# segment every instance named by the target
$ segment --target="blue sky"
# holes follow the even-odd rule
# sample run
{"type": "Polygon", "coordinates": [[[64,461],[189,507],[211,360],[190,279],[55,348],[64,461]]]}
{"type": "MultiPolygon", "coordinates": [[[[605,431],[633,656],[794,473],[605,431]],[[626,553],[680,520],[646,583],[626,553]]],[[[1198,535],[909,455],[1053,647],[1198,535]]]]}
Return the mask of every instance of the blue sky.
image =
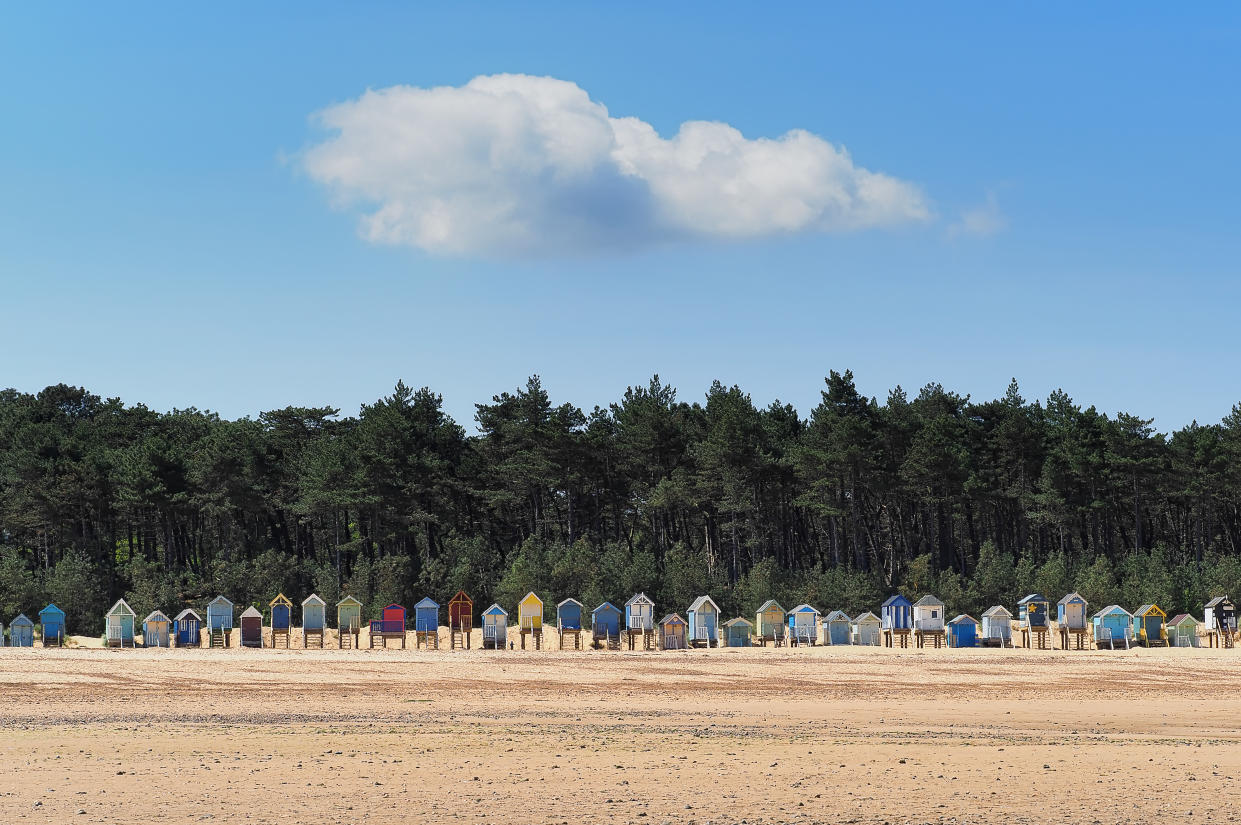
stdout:
{"type": "MultiPolygon", "coordinates": [[[[1238,401],[1241,216],[1241,11],[1221,4],[1178,15],[1152,4],[1086,9],[1077,5],[842,8],[813,4],[775,12],[749,4],[448,6],[218,3],[195,10],[181,5],[14,7],[0,30],[0,288],[0,385],[31,391],[62,381],[160,409],[195,406],[235,417],[289,404],[338,405],[346,414],[390,391],[397,378],[442,392],[448,411],[469,426],[474,405],[539,373],[555,399],[591,409],[658,373],[688,399],[701,398],[713,378],[740,385],[762,406],[777,398],[810,411],[828,370],[852,368],[863,391],[881,398],[897,383],[911,392],[933,380],[980,400],[1000,396],[1013,375],[1031,399],[1063,386],[1078,402],[1155,417],[1159,430],[1218,420],[1238,401]],[[363,225],[376,204],[342,194],[305,160],[334,137],[315,114],[388,87],[462,87],[476,77],[506,73],[553,77],[576,85],[613,118],[637,117],[670,140],[686,120],[726,122],[751,140],[803,129],[919,194],[927,215],[850,229],[816,224],[742,239],[703,224],[694,200],[666,238],[628,227],[599,248],[509,250],[502,243],[442,250],[369,239],[363,225]]],[[[465,143],[454,120],[427,125],[446,148],[465,143]]],[[[394,172],[400,203],[418,205],[401,180],[417,157],[394,172]]],[[[553,236],[560,211],[541,216],[540,237],[553,236]]],[[[455,167],[440,175],[438,195],[457,182],[455,167]]],[[[588,190],[588,213],[612,189],[588,190]]]]}

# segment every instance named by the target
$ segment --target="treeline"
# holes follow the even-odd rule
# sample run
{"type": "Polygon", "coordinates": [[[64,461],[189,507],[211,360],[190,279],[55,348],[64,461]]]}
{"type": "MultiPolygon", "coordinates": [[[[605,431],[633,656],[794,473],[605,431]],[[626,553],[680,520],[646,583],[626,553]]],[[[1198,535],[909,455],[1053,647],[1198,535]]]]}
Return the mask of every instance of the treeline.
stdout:
{"type": "Polygon", "coordinates": [[[779,401],[760,408],[741,389],[714,383],[702,402],[684,402],[656,377],[604,409],[552,404],[538,378],[476,407],[474,436],[444,413],[439,394],[398,383],[392,394],[344,418],[332,407],[283,409],[233,421],[194,408],[161,413],[60,384],[35,394],[0,392],[0,622],[53,600],[68,612],[71,632],[95,632],[109,603],[123,595],[139,613],[201,605],[218,593],[263,607],[279,591],[299,598],[314,590],[330,602],[349,592],[373,610],[382,603],[469,591],[480,608],[495,600],[511,609],[525,591],[536,590],[550,606],[570,595],[592,606],[645,590],[661,609],[682,610],[699,594],[710,593],[728,614],[749,614],[767,597],[849,611],[874,610],[890,591],[938,594],[953,611],[975,612],[1038,589],[1054,599],[1076,588],[1095,606],[1155,601],[1170,611],[1200,611],[1208,595],[1241,591],[1241,406],[1218,425],[1191,425],[1165,437],[1136,415],[1107,416],[1056,391],[1044,402],[1026,402],[1014,381],[1003,398],[978,403],[932,383],[911,398],[898,387],[881,403],[858,394],[851,373],[830,373],[820,402],[806,419],[779,401]]]}

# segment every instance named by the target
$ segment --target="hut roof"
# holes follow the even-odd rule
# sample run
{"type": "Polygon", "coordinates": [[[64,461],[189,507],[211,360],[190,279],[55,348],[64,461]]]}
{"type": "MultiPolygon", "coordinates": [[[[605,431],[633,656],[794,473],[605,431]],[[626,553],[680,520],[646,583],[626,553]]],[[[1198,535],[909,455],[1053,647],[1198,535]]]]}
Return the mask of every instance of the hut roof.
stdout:
{"type": "Polygon", "coordinates": [[[1183,624],[1190,624],[1197,625],[1202,623],[1190,614],[1186,613],[1182,613],[1177,615],[1168,622],[1169,625],[1176,626],[1183,624]]]}
{"type": "Polygon", "coordinates": [[[769,599],[760,606],[757,612],[761,613],[766,612],[770,609],[774,609],[781,612],[785,612],[783,607],[774,599],[769,599]]]}
{"type": "Polygon", "coordinates": [[[948,621],[950,625],[969,623],[977,624],[977,621],[967,614],[961,614],[948,621]]]}
{"type": "Polygon", "coordinates": [[[943,607],[944,603],[936,597],[932,595],[925,595],[912,605],[915,607],[931,607],[936,606],[943,607]]]}
{"type": "Polygon", "coordinates": [[[1058,606],[1065,606],[1074,603],[1079,603],[1086,607],[1087,603],[1086,600],[1075,591],[1062,598],[1058,603],[1058,606]]]}
{"type": "Polygon", "coordinates": [[[263,615],[254,606],[250,606],[241,614],[241,618],[252,618],[257,617],[261,619],[263,615]]]}
{"type": "Polygon", "coordinates": [[[425,597],[414,605],[415,609],[423,608],[439,608],[439,604],[429,597],[425,597]]]}
{"type": "Polygon", "coordinates": [[[1050,600],[1038,593],[1030,594],[1018,601],[1018,605],[1025,605],[1037,603],[1049,603],[1050,600]]]}
{"type": "Polygon", "coordinates": [[[193,609],[186,608],[179,613],[176,617],[176,621],[181,621],[191,617],[195,620],[201,623],[201,618],[193,609]]]}
{"type": "Polygon", "coordinates": [[[362,603],[358,600],[350,595],[347,595],[336,604],[337,607],[346,606],[354,606],[361,607],[362,603]]]}
{"type": "Polygon", "coordinates": [[[507,616],[508,614],[499,604],[493,604],[482,613],[483,616],[507,616]]]}
{"type": "Polygon", "coordinates": [[[803,603],[793,608],[789,613],[812,613],[816,615],[821,615],[820,611],[808,604],[803,603]]]}
{"type": "Polygon", "coordinates": [[[841,610],[833,610],[826,617],[825,621],[830,622],[836,622],[840,621],[847,622],[851,621],[850,617],[841,610]]]}
{"type": "Polygon", "coordinates": [[[144,624],[155,622],[160,622],[169,623],[170,620],[166,614],[159,610],[155,610],[146,617],[143,621],[144,624]]]}
{"type": "Polygon", "coordinates": [[[288,607],[292,607],[292,602],[281,592],[269,603],[269,607],[273,607],[277,605],[283,605],[288,607]]]}
{"type": "Polygon", "coordinates": [[[619,616],[622,612],[620,609],[616,607],[609,602],[604,602],[592,610],[592,615],[603,612],[612,612],[619,616]]]}
{"type": "Polygon", "coordinates": [[[468,602],[472,604],[472,599],[462,590],[460,590],[450,598],[450,604],[456,603],[462,601],[468,602]]]}
{"type": "Polygon", "coordinates": [[[305,607],[312,604],[316,604],[320,606],[325,606],[326,604],[324,600],[316,594],[312,593],[307,598],[302,601],[301,605],[305,607]]]}
{"type": "Polygon", "coordinates": [[[583,608],[582,603],[575,599],[571,598],[566,598],[556,605],[558,609],[563,607],[567,604],[576,604],[579,608],[583,608]]]}
{"type": "Polygon", "coordinates": [[[1144,616],[1153,615],[1167,618],[1166,617],[1166,613],[1153,603],[1142,604],[1133,615],[1138,616],[1144,616]]]}
{"type": "Polygon", "coordinates": [[[10,627],[19,626],[33,626],[33,622],[24,614],[20,614],[10,622],[10,627]]]}
{"type": "Polygon", "coordinates": [[[1232,603],[1229,598],[1230,597],[1226,596],[1218,596],[1210,600],[1205,606],[1208,608],[1212,608],[1226,604],[1232,607],[1232,603]]]}
{"type": "Polygon", "coordinates": [[[911,602],[901,594],[895,594],[883,602],[882,607],[886,608],[892,606],[899,604],[903,604],[906,606],[912,606],[911,602]]]}
{"type": "Polygon", "coordinates": [[[727,628],[735,626],[744,625],[751,628],[753,627],[753,623],[744,618],[738,617],[725,622],[723,626],[727,628]]]}
{"type": "Polygon", "coordinates": [[[120,616],[127,615],[136,617],[136,614],[123,598],[117,601],[109,610],[106,615],[111,616],[120,616]]]}
{"type": "Polygon", "coordinates": [[[39,611],[38,615],[39,615],[41,619],[46,615],[57,615],[62,618],[65,616],[64,611],[59,608],[53,603],[49,603],[46,607],[39,611]]]}
{"type": "Polygon", "coordinates": [[[867,623],[879,623],[881,620],[874,613],[867,611],[851,620],[856,624],[867,623]]]}
{"type": "Polygon", "coordinates": [[[1012,613],[1008,609],[1001,605],[994,605],[982,614],[984,618],[993,618],[1001,616],[1007,616],[1008,618],[1012,618],[1012,613]]]}
{"type": "Polygon", "coordinates": [[[687,623],[678,614],[673,613],[665,616],[659,623],[662,626],[676,624],[684,625],[687,623]]]}
{"type": "Polygon", "coordinates": [[[714,611],[718,613],[719,609],[718,605],[708,596],[699,596],[690,606],[688,611],[693,612],[697,612],[704,609],[709,604],[714,611]]]}
{"type": "Polygon", "coordinates": [[[639,604],[649,605],[653,606],[654,602],[643,592],[639,592],[626,601],[625,606],[627,607],[639,604]]]}
{"type": "Polygon", "coordinates": [[[1103,608],[1095,613],[1092,618],[1098,618],[1107,615],[1111,615],[1122,614],[1131,618],[1133,614],[1118,605],[1114,604],[1103,608]]]}

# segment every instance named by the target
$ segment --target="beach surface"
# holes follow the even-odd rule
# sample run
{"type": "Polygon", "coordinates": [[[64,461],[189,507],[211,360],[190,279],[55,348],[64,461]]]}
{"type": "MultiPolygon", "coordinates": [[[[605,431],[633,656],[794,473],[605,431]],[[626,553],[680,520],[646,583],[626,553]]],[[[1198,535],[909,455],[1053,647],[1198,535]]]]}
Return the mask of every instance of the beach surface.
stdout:
{"type": "Polygon", "coordinates": [[[213,650],[0,649],[0,821],[7,823],[359,822],[378,823],[813,823],[1103,823],[1234,822],[1241,816],[1236,778],[1241,771],[1241,650],[1177,649],[1119,651],[925,650],[837,647],[655,652],[575,651],[418,651],[410,650],[213,650]]]}

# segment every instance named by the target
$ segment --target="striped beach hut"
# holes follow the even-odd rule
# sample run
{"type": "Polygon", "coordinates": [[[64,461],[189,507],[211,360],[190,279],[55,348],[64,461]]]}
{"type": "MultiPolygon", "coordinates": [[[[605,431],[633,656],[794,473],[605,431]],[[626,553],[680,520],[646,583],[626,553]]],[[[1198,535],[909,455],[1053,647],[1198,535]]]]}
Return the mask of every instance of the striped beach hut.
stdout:
{"type": "Polygon", "coordinates": [[[508,615],[506,611],[497,604],[493,604],[482,613],[483,649],[504,649],[507,641],[507,629],[508,615]]]}
{"type": "Polygon", "coordinates": [[[621,624],[623,615],[621,610],[608,602],[604,602],[595,608],[591,613],[592,621],[592,640],[596,646],[603,645],[610,648],[619,648],[621,624]]]}
{"type": "Polygon", "coordinates": [[[49,604],[38,613],[40,619],[42,643],[45,648],[51,645],[63,646],[66,633],[65,628],[65,612],[53,604],[49,604]]]}
{"type": "Polygon", "coordinates": [[[173,635],[171,631],[172,621],[161,611],[157,610],[150,613],[143,621],[143,632],[144,646],[149,648],[156,647],[168,648],[172,646],[173,635]]]}
{"type": "Polygon", "coordinates": [[[325,600],[313,593],[301,602],[301,607],[303,614],[302,630],[303,634],[303,648],[309,648],[309,638],[316,637],[320,649],[324,647],[324,639],[326,627],[326,605],[325,600]]]}
{"type": "Polygon", "coordinates": [[[769,641],[779,643],[783,641],[785,634],[786,611],[775,599],[769,599],[760,606],[756,614],[756,630],[760,643],[764,645],[769,641]]]}
{"type": "Polygon", "coordinates": [[[1204,617],[1205,629],[1209,632],[1216,632],[1235,633],[1237,629],[1237,622],[1236,609],[1234,604],[1227,595],[1212,598],[1205,606],[1204,617]]]}
{"type": "Polygon", "coordinates": [[[1048,629],[1049,625],[1050,601],[1040,593],[1033,593],[1021,599],[1018,603],[1018,623],[1020,627],[1030,630],[1048,629]]]}
{"type": "Polygon", "coordinates": [[[965,613],[957,616],[948,623],[948,641],[949,647],[957,648],[962,647],[976,647],[978,622],[965,613]]]}
{"type": "Polygon", "coordinates": [[[881,644],[881,633],[882,621],[873,612],[867,611],[853,619],[851,624],[852,638],[852,645],[877,646],[881,644]]]}
{"type": "Polygon", "coordinates": [[[14,647],[33,647],[34,635],[34,623],[24,614],[20,614],[10,622],[9,629],[10,645],[14,647]]]}
{"type": "Polygon", "coordinates": [[[113,647],[135,647],[135,634],[136,614],[124,599],[119,599],[109,610],[105,616],[105,634],[107,645],[113,647]]]}
{"type": "Polygon", "coordinates": [[[673,613],[665,616],[659,623],[659,631],[660,646],[665,650],[687,649],[687,623],[679,614],[673,613]]]}
{"type": "Polygon", "coordinates": [[[200,616],[192,609],[186,608],[179,613],[176,618],[176,646],[181,647],[198,647],[202,643],[200,634],[202,621],[200,616]]]}
{"type": "Polygon", "coordinates": [[[713,647],[718,646],[719,618],[720,612],[718,607],[710,597],[705,595],[697,598],[689,607],[687,613],[688,622],[687,627],[688,641],[690,645],[695,646],[713,647]]]}
{"type": "Polygon", "coordinates": [[[1148,647],[1166,645],[1168,641],[1164,623],[1167,617],[1166,613],[1155,604],[1149,603],[1140,606],[1133,616],[1133,636],[1137,643],[1148,647]]]}
{"type": "Polygon", "coordinates": [[[912,603],[901,594],[896,594],[889,597],[881,606],[881,620],[883,630],[909,631],[912,627],[912,603]]]}
{"type": "Polygon", "coordinates": [[[851,629],[852,621],[849,616],[840,610],[833,610],[822,620],[823,640],[824,645],[849,645],[851,641],[851,629]]]}
{"type": "Polygon", "coordinates": [[[261,612],[251,604],[241,615],[239,619],[240,629],[240,643],[241,647],[262,648],[263,644],[263,617],[261,612]]]}
{"type": "Polygon", "coordinates": [[[753,624],[745,618],[738,617],[724,623],[723,628],[724,640],[726,647],[748,647],[752,646],[753,624]]]}

